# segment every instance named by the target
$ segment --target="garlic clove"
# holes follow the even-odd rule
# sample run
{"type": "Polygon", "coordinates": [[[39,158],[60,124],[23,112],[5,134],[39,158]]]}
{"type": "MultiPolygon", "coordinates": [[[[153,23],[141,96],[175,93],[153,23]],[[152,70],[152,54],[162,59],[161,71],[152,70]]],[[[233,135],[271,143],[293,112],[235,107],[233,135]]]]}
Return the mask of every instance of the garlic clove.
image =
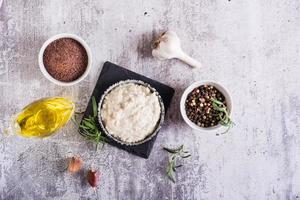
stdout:
{"type": "Polygon", "coordinates": [[[97,187],[99,180],[100,173],[97,171],[92,170],[88,170],[87,175],[87,180],[91,187],[95,188],[96,187],[97,187]]]}
{"type": "Polygon", "coordinates": [[[68,171],[72,173],[76,173],[77,172],[82,168],[83,162],[81,158],[77,156],[74,156],[70,158],[68,167],[68,171]]]}

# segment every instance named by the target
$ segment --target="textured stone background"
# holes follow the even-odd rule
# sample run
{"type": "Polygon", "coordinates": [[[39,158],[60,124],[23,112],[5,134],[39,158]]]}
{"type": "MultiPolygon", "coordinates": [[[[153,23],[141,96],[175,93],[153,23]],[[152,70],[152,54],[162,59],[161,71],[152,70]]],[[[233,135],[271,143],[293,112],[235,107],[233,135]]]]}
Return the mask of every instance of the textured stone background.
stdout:
{"type": "Polygon", "coordinates": [[[300,67],[300,9],[300,0],[186,0],[155,0],[150,1],[126,0],[101,0],[97,1],[79,0],[4,0],[0,9],[0,119],[1,134],[10,124],[12,116],[22,109],[25,105],[41,97],[54,96],[62,96],[72,98],[77,104],[79,110],[84,110],[104,61],[108,60],[155,79],[176,88],[176,93],[164,126],[158,137],[150,158],[146,160],[110,146],[105,146],[103,150],[95,152],[94,146],[78,135],[74,126],[70,123],[59,134],[44,140],[22,138],[15,136],[0,136],[0,199],[40,199],[97,199],[94,191],[85,184],[83,171],[76,175],[67,174],[64,170],[66,157],[77,153],[85,159],[85,169],[91,167],[98,168],[102,173],[101,182],[97,190],[99,199],[219,199],[233,200],[248,199],[264,200],[269,199],[300,199],[300,138],[299,134],[300,111],[300,67]],[[218,81],[229,89],[234,101],[234,109],[233,118],[237,125],[230,133],[221,136],[193,131],[184,124],[179,112],[179,101],[184,88],[195,81],[205,79],[218,81]],[[63,32],[75,33],[85,39],[92,49],[94,65],[88,78],[80,84],[73,87],[59,87],[46,80],[39,70],[37,60],[38,51],[44,41],[51,36],[63,32]],[[177,32],[182,41],[183,50],[202,61],[204,67],[199,71],[193,71],[187,66],[175,60],[161,62],[152,58],[150,52],[150,42],[157,34],[166,29],[171,29],[177,32]],[[178,182],[172,185],[165,176],[167,156],[161,149],[163,145],[178,145],[185,144],[194,155],[178,172],[178,182]]]}

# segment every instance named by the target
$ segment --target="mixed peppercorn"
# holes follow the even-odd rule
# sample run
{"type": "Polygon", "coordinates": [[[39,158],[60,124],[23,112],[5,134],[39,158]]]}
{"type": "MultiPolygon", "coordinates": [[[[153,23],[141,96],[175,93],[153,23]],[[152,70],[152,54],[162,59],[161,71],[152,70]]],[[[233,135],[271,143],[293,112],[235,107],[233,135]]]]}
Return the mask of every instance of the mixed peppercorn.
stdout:
{"type": "Polygon", "coordinates": [[[213,105],[212,100],[217,100],[221,102],[226,106],[225,98],[223,94],[217,89],[214,86],[210,85],[201,85],[188,94],[185,104],[185,107],[187,116],[192,122],[201,127],[209,127],[216,126],[220,121],[220,112],[214,109],[212,103],[213,105]]]}

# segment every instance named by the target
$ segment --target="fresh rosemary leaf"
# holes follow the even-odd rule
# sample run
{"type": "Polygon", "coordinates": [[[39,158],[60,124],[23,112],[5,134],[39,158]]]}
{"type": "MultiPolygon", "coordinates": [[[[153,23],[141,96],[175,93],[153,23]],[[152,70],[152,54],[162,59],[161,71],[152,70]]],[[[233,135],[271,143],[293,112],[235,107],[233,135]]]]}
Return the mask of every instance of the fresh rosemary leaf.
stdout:
{"type": "Polygon", "coordinates": [[[189,155],[181,156],[183,158],[187,158],[191,156],[190,153],[189,155]]]}
{"type": "Polygon", "coordinates": [[[84,136],[95,137],[98,135],[93,133],[94,132],[88,131],[86,130],[88,129],[84,129],[80,130],[80,134],[81,132],[83,135],[84,136]]]}
{"type": "Polygon", "coordinates": [[[172,149],[170,148],[164,147],[162,148],[170,153],[174,153],[172,154],[177,153],[181,150],[182,150],[183,146],[182,144],[181,146],[180,146],[177,148],[172,149]]]}
{"type": "Polygon", "coordinates": [[[228,127],[225,132],[221,133],[222,134],[226,133],[231,129],[234,124],[230,117],[226,106],[220,101],[216,99],[212,99],[211,102],[212,100],[213,109],[218,112],[218,115],[220,119],[220,125],[227,127],[228,127]]]}
{"type": "Polygon", "coordinates": [[[188,151],[184,150],[184,146],[182,145],[181,145],[177,148],[173,148],[175,149],[164,147],[162,148],[171,154],[169,158],[169,161],[166,170],[166,174],[169,179],[174,183],[176,182],[175,173],[177,168],[182,167],[182,164],[178,165],[176,163],[178,158],[187,158],[191,156],[188,151]]]}
{"type": "Polygon", "coordinates": [[[171,161],[170,160],[166,169],[166,174],[170,180],[172,180],[175,184],[175,179],[173,167],[172,163],[174,162],[171,161]]]}
{"type": "Polygon", "coordinates": [[[75,117],[73,118],[72,119],[75,125],[79,127],[79,134],[86,138],[88,140],[90,140],[96,143],[97,145],[96,149],[97,148],[98,150],[98,145],[100,142],[104,144],[104,143],[108,142],[108,139],[103,135],[102,134],[97,124],[97,111],[98,113],[97,105],[95,97],[92,97],[93,116],[84,117],[81,123],[78,123],[75,117]]]}
{"type": "Polygon", "coordinates": [[[212,99],[212,102],[215,104],[223,106],[224,104],[220,101],[216,99],[212,99]]]}
{"type": "Polygon", "coordinates": [[[168,176],[173,183],[177,182],[176,181],[175,176],[173,171],[170,171],[168,174],[168,176]]]}
{"type": "Polygon", "coordinates": [[[97,105],[95,97],[93,95],[92,100],[93,114],[94,119],[96,116],[97,118],[97,105]]]}
{"type": "Polygon", "coordinates": [[[90,122],[89,122],[85,120],[82,121],[82,122],[84,126],[89,127],[91,129],[95,129],[96,128],[95,125],[90,122]]]}
{"type": "Polygon", "coordinates": [[[85,129],[89,129],[89,127],[85,126],[81,124],[82,125],[79,125],[80,128],[85,129]]]}
{"type": "Polygon", "coordinates": [[[172,163],[172,169],[175,173],[176,171],[176,167],[175,169],[176,164],[176,160],[175,159],[172,163]]]}
{"type": "MultiPolygon", "coordinates": [[[[84,120],[89,122],[92,123],[94,122],[93,119],[89,118],[85,118],[84,120]]],[[[89,115],[89,117],[90,117],[90,116],[89,115]]]]}
{"type": "Polygon", "coordinates": [[[176,153],[176,152],[170,149],[164,147],[163,149],[167,151],[168,152],[174,154],[172,153],[176,153]]]}

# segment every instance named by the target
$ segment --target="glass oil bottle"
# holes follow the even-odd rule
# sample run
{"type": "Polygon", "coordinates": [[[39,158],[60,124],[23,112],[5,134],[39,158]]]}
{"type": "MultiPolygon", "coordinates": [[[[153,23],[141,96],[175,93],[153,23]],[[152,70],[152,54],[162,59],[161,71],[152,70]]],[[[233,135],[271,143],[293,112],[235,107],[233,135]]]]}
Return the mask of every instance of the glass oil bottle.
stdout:
{"type": "Polygon", "coordinates": [[[57,97],[51,98],[44,98],[36,101],[30,104],[23,109],[17,116],[15,120],[15,126],[19,135],[26,137],[39,137],[43,138],[49,136],[53,134],[65,125],[71,118],[74,112],[75,108],[75,104],[71,101],[65,98],[57,97]]]}

